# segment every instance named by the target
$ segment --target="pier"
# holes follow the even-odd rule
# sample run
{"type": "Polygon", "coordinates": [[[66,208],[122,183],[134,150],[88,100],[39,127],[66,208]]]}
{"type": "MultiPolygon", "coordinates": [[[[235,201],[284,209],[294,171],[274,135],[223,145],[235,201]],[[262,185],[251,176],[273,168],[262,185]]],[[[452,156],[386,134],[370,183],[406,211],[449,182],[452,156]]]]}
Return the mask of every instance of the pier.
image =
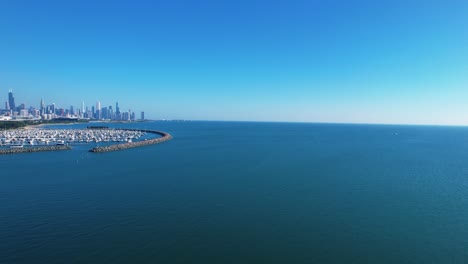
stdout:
{"type": "Polygon", "coordinates": [[[173,137],[169,134],[164,132],[151,130],[142,130],[128,129],[131,131],[140,131],[140,132],[156,134],[162,136],[162,137],[147,140],[135,142],[131,142],[106,146],[96,147],[90,150],[90,152],[98,153],[116,151],[121,150],[138,147],[156,144],[162,143],[172,139],[173,137]]]}

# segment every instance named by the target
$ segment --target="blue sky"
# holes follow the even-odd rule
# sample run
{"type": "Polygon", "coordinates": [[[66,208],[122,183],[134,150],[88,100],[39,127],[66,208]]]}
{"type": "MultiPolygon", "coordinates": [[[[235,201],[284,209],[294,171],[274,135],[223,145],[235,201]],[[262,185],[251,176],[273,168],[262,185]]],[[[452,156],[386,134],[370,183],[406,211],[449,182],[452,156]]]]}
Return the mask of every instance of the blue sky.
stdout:
{"type": "Polygon", "coordinates": [[[103,1],[38,1],[2,0],[0,6],[0,101],[6,101],[8,89],[13,89],[18,102],[38,106],[41,96],[48,103],[79,106],[83,100],[89,107],[99,100],[104,106],[120,102],[121,107],[139,111],[144,110],[150,118],[218,120],[334,122],[424,124],[468,124],[468,1],[371,0],[247,1],[196,0],[146,1],[139,0],[103,1]]]}

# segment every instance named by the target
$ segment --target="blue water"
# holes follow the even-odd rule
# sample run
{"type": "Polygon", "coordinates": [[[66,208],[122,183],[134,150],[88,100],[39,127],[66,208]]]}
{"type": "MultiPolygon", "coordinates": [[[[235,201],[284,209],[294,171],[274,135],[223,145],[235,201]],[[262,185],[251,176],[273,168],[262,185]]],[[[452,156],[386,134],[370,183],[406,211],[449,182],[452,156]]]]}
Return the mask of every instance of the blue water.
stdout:
{"type": "Polygon", "coordinates": [[[153,122],[134,124],[116,124],[120,127],[137,127],[167,131],[174,136],[174,140],[161,144],[118,152],[95,154],[86,152],[87,147],[80,146],[70,151],[0,156],[0,263],[466,263],[468,259],[468,135],[468,128],[458,127],[402,126],[220,122],[153,122]]]}

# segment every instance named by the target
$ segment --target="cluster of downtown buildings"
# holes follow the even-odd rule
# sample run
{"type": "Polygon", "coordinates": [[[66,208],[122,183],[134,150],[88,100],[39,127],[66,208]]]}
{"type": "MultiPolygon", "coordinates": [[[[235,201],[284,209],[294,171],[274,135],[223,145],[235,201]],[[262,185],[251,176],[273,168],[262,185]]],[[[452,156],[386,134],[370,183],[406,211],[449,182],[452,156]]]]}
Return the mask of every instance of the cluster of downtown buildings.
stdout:
{"type": "MultiPolygon", "coordinates": [[[[101,103],[97,101],[96,106],[86,107],[82,101],[81,108],[75,108],[71,106],[67,109],[61,108],[56,106],[55,103],[48,105],[41,99],[39,108],[32,107],[26,108],[25,104],[16,105],[12,90],[8,91],[8,99],[5,103],[4,109],[0,109],[0,120],[33,120],[42,119],[47,120],[60,118],[77,119],[104,120],[127,121],[136,121],[137,119],[135,113],[130,110],[126,111],[121,111],[118,102],[115,104],[115,108],[111,105],[107,107],[101,107],[101,103]]],[[[140,112],[140,120],[145,120],[144,112],[140,112]]]]}

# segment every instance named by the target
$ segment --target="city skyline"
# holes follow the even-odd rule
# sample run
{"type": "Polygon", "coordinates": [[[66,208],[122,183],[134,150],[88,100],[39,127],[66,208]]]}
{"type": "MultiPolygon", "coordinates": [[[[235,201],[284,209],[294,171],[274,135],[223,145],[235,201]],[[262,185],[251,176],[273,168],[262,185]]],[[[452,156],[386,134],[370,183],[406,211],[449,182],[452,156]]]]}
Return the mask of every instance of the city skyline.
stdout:
{"type": "MultiPolygon", "coordinates": [[[[97,101],[95,105],[87,106],[84,101],[80,102],[80,108],[73,105],[66,107],[64,105],[53,103],[47,104],[42,97],[38,105],[22,102],[18,104],[13,93],[13,89],[9,89],[7,100],[5,101],[4,108],[0,108],[0,116],[7,116],[19,119],[31,118],[42,119],[65,118],[95,119],[98,120],[128,120],[133,121],[138,120],[136,111],[130,108],[126,111],[119,107],[119,102],[115,102],[115,108],[111,105],[101,106],[101,102],[97,101]]],[[[140,117],[140,120],[144,120],[145,113],[143,110],[137,113],[140,117]]]]}
{"type": "Polygon", "coordinates": [[[55,1],[7,1],[0,2],[0,33],[4,40],[0,44],[0,88],[15,89],[17,96],[33,102],[42,95],[47,102],[59,102],[75,106],[82,101],[94,104],[98,101],[114,102],[123,99],[130,105],[138,105],[153,119],[267,121],[468,125],[468,65],[468,35],[468,1],[420,1],[386,0],[377,2],[368,0],[335,1],[222,1],[214,3],[205,1],[121,1],[111,4],[98,1],[59,2],[55,1]]]}

